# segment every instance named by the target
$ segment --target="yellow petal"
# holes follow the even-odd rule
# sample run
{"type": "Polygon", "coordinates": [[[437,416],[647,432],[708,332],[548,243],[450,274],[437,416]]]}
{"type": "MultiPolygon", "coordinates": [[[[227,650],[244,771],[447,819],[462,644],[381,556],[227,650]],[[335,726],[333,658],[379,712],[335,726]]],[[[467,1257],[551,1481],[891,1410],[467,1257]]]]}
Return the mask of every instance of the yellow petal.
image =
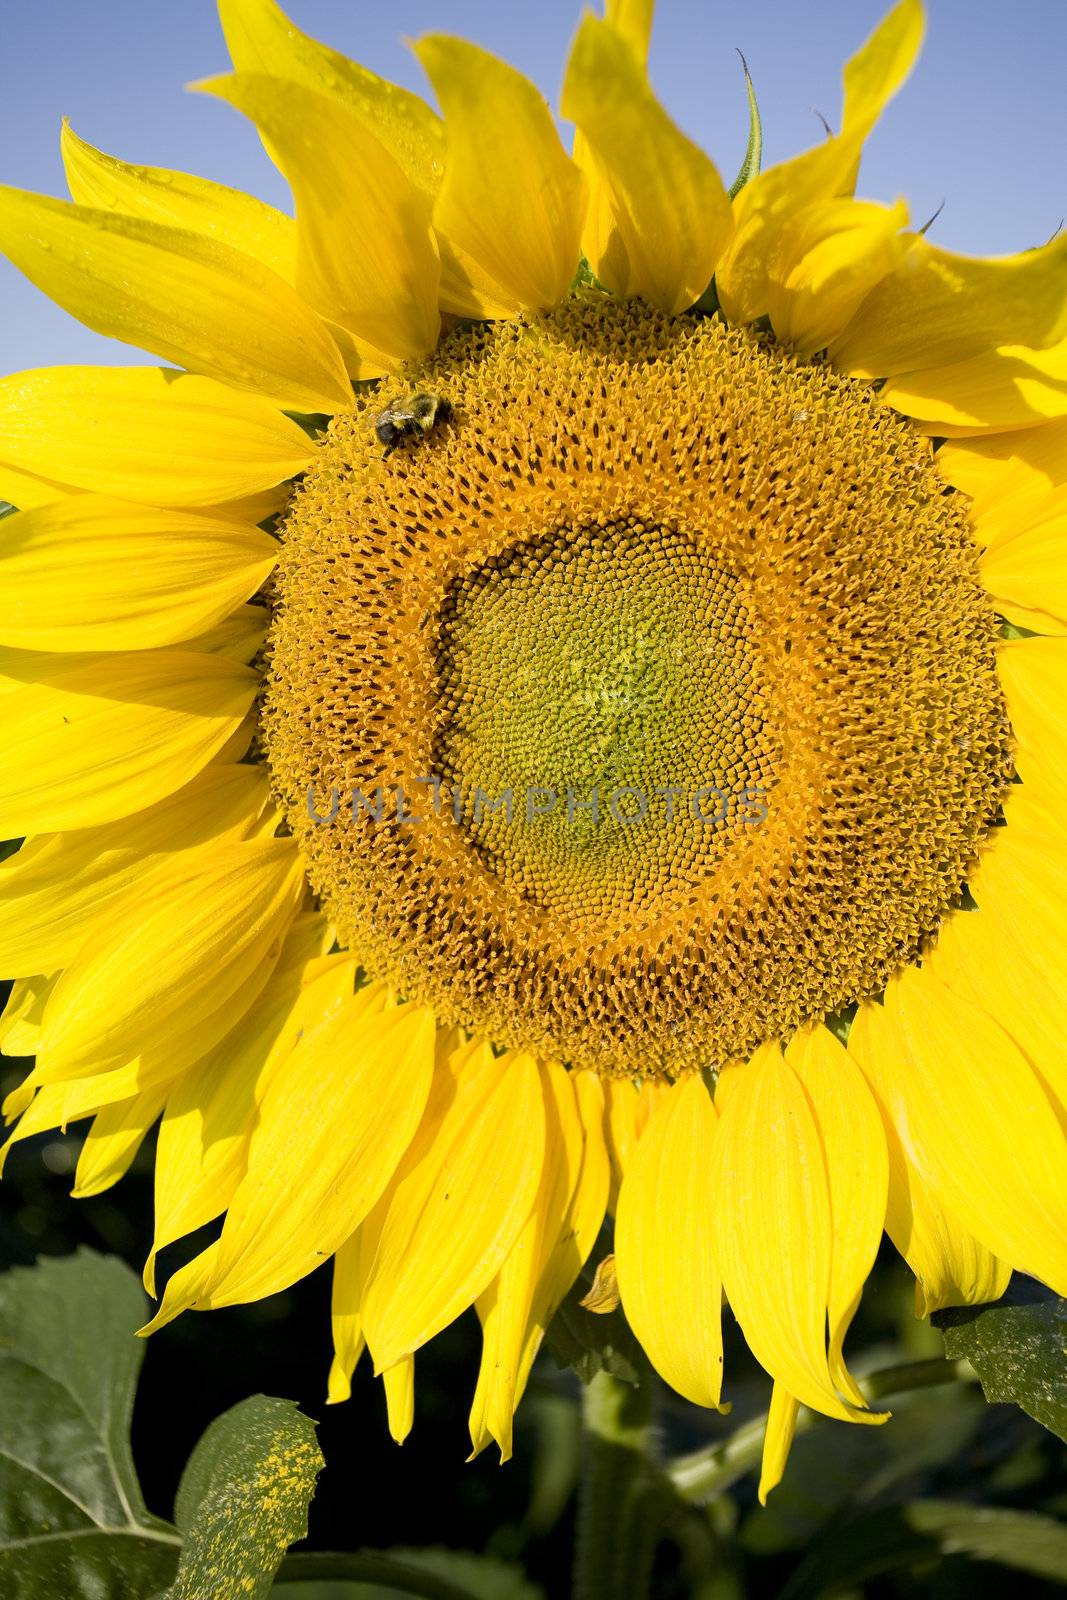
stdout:
{"type": "Polygon", "coordinates": [[[768,269],[780,230],[804,205],[852,193],[862,144],[887,103],[907,77],[922,42],[924,18],[921,0],[900,0],[844,69],[845,92],[841,134],[786,162],[765,170],[743,187],[734,201],[735,235],[716,273],[716,289],[722,310],[730,322],[749,323],[765,314],[769,305],[768,269]]]}
{"type": "MultiPolygon", "coordinates": [[[[514,1381],[515,1405],[521,1397],[545,1332],[597,1240],[606,1210],[609,1178],[609,1166],[603,1127],[604,1111],[600,1081],[593,1073],[584,1071],[572,1075],[583,1136],[583,1144],[579,1174],[562,1227],[545,1262],[537,1286],[514,1381]]],[[[499,1439],[503,1451],[506,1439],[510,1450],[510,1423],[505,1431],[502,1427],[499,1439]]],[[[475,1454],[488,1440],[483,1433],[475,1443],[475,1454]]]]}
{"type": "Polygon", "coordinates": [[[364,1227],[360,1226],[334,1253],[331,1307],[332,1336],[334,1352],[329,1374],[327,1404],[341,1403],[351,1398],[351,1378],[365,1345],[362,1329],[361,1307],[364,1283],[370,1263],[364,1245],[364,1227]]]}
{"type": "Polygon", "coordinates": [[[1016,1011],[1024,1005],[1037,1006],[1046,996],[1049,1003],[1060,1008],[1067,1003],[1067,938],[1062,909],[1067,890],[1067,875],[1060,799],[1054,791],[1043,802],[1040,788],[1027,783],[1009,786],[1002,803],[1008,826],[995,829],[971,879],[970,887],[982,913],[994,919],[1002,942],[1025,946],[1028,965],[1039,975],[1036,994],[1032,982],[1016,1011]]]}
{"type": "Polygon", "coordinates": [[[998,648],[998,670],[1017,744],[1016,765],[1023,782],[1058,795],[1067,793],[1067,735],[1062,712],[1067,698],[1067,640],[1036,638],[1005,642],[998,648]]]}
{"type": "MultiPolygon", "coordinates": [[[[616,227],[610,188],[597,177],[594,160],[581,132],[576,130],[574,141],[574,160],[587,178],[588,202],[582,232],[583,249],[589,262],[599,262],[611,276],[614,257],[616,274],[625,277],[628,267],[623,239],[616,227]]],[[[605,7],[606,20],[620,35],[642,68],[646,65],[651,31],[653,7],[652,0],[609,0],[605,7]]]]}
{"type": "Polygon", "coordinates": [[[171,1276],[167,1283],[161,1305],[150,1321],[137,1331],[139,1337],[146,1337],[171,1321],[183,1310],[198,1304],[214,1271],[219,1249],[217,1240],[171,1276]]]}
{"type": "MultiPolygon", "coordinates": [[[[0,1051],[10,1057],[35,1056],[45,1008],[57,974],[27,976],[13,983],[0,1020],[0,1051]]],[[[3,1116],[8,1119],[21,1113],[32,1097],[32,1085],[25,1094],[21,1085],[3,1101],[3,1116]]],[[[4,970],[13,970],[5,965],[4,970]]]]}
{"type": "Polygon", "coordinates": [[[262,1298],[299,1280],[332,1255],[367,1215],[389,1182],[418,1125],[429,1089],[433,1059],[434,1021],[428,1009],[411,1005],[382,1010],[386,996],[380,985],[370,985],[321,1025],[310,1030],[277,1068],[265,1092],[249,1150],[247,1171],[229,1206],[213,1275],[197,1301],[202,1309],[262,1298]]]}
{"type": "Polygon", "coordinates": [[[882,1116],[889,1157],[889,1183],[886,1231],[916,1277],[916,1315],[922,1317],[949,1306],[986,1303],[1001,1297],[1012,1271],[972,1236],[942,1202],[917,1169],[898,1130],[895,1080],[902,1048],[897,1031],[881,1006],[869,1001],[860,1006],[850,1033],[847,1049],[869,1080],[882,1116]]]}
{"type": "Polygon", "coordinates": [[[69,491],[64,487],[0,463],[0,499],[8,505],[21,509],[29,509],[53,503],[63,499],[69,491]]]}
{"type": "Polygon", "coordinates": [[[68,965],[83,945],[105,925],[115,901],[137,880],[145,878],[168,854],[224,837],[245,838],[259,827],[268,796],[265,772],[249,765],[213,764],[186,786],[147,809],[113,824],[34,839],[0,867],[0,971],[20,975],[48,972],[68,965]]]}
{"type": "Polygon", "coordinates": [[[1015,429],[1067,414],[1067,340],[1045,349],[1031,349],[1023,345],[1004,344],[960,362],[904,373],[885,382],[880,397],[899,412],[924,424],[923,431],[952,436],[1015,429]]]}
{"type": "MultiPolygon", "coordinates": [[[[558,1062],[539,1066],[544,1104],[545,1146],[540,1184],[532,1210],[498,1274],[478,1300],[477,1308],[482,1325],[483,1351],[470,1418],[470,1432],[475,1454],[493,1437],[500,1446],[502,1462],[510,1459],[512,1451],[512,1419],[520,1397],[519,1368],[532,1319],[544,1326],[545,1303],[535,1307],[544,1272],[563,1235],[582,1162],[583,1138],[571,1076],[558,1062]]],[[[576,1262],[571,1282],[583,1263],[576,1262]]]]}
{"type": "Polygon", "coordinates": [[[431,224],[432,197],[414,184],[375,133],[336,100],[283,79],[241,74],[207,81],[198,87],[223,99],[250,117],[271,145],[294,194],[298,242],[296,285],[321,315],[347,329],[373,366],[370,376],[380,371],[383,353],[392,367],[423,358],[435,347],[441,326],[437,303],[441,267],[431,224]]]}
{"type": "Polygon", "coordinates": [[[846,198],[814,202],[801,210],[781,227],[769,270],[768,311],[778,340],[805,356],[824,348],[845,328],[874,286],[899,263],[908,245],[900,230],[907,224],[907,207],[901,200],[892,208],[846,198]]]}
{"type": "Polygon", "coordinates": [[[291,485],[281,484],[274,487],[211,506],[198,506],[188,508],[198,513],[253,526],[260,526],[275,517],[287,507],[291,494],[291,485]]]}
{"type": "Polygon", "coordinates": [[[18,1123],[0,1151],[0,1174],[12,1147],[25,1139],[55,1128],[66,1127],[66,1119],[63,1112],[63,1090],[61,1086],[49,1085],[37,1090],[35,1081],[32,1086],[36,1091],[32,1102],[20,1115],[18,1123]]]}
{"type": "Polygon", "coordinates": [[[642,66],[646,64],[653,22],[654,0],[606,0],[605,7],[606,20],[623,39],[642,66]]]}
{"type": "Polygon", "coordinates": [[[1067,963],[1062,954],[1056,963],[1052,982],[1048,981],[1048,961],[1045,972],[1031,959],[1031,940],[1014,918],[1007,918],[980,903],[979,909],[952,917],[940,928],[936,947],[924,962],[942,982],[972,1003],[989,1012],[1025,1054],[1062,1110],[1067,1113],[1067,1062],[1062,1043],[1062,1014],[1067,995],[1067,963]]]}
{"type": "Polygon", "coordinates": [[[255,840],[217,844],[177,854],[152,874],[150,897],[136,884],[112,907],[107,937],[93,942],[60,979],[49,1002],[41,1035],[38,1068],[42,1081],[57,1081],[123,1067],[132,1060],[185,1067],[215,1045],[240,1019],[270,976],[304,886],[301,861],[291,840],[255,840]]]}
{"type": "Polygon", "coordinates": [[[60,1124],[64,1126],[88,1116],[92,1116],[127,1099],[159,1089],[168,1092],[181,1068],[163,1061],[159,1066],[133,1061],[123,1068],[68,1081],[59,1085],[45,1083],[42,1094],[57,1088],[62,1093],[60,1124]]]}
{"type": "Polygon", "coordinates": [[[418,1133],[394,1183],[363,1305],[365,1335],[379,1372],[421,1347],[476,1300],[499,1270],[529,1217],[541,1178],[546,1122],[541,1085],[534,1058],[521,1052],[495,1057],[485,1042],[475,1044],[437,1069],[433,1095],[418,1133]]]}
{"type": "Polygon", "coordinates": [[[564,151],[550,111],[539,91],[522,74],[472,43],[442,35],[428,35],[412,46],[434,87],[445,118],[448,157],[434,210],[434,223],[442,241],[441,308],[463,315],[490,316],[553,306],[566,296],[578,264],[585,193],[582,176],[564,151]]]}
{"type": "Polygon", "coordinates": [[[51,1112],[51,1120],[45,1125],[59,1127],[93,1116],[102,1110],[157,1088],[170,1089],[180,1069],[165,1061],[155,1066],[134,1059],[121,1068],[59,1083],[49,1082],[37,1065],[17,1092],[21,1101],[27,1089],[31,1093],[39,1089],[33,1104],[35,1116],[47,1104],[51,1112]]]}
{"type": "Polygon", "coordinates": [[[73,1194],[75,1198],[84,1198],[104,1192],[115,1184],[127,1171],[150,1128],[161,1113],[166,1095],[166,1088],[156,1088],[144,1092],[131,1100],[115,1104],[97,1114],[82,1146],[76,1170],[73,1194]]]}
{"type": "MultiPolygon", "coordinates": [[[[363,1327],[362,1307],[365,1288],[376,1254],[389,1204],[391,1187],[387,1187],[383,1194],[357,1229],[338,1249],[334,1257],[331,1309],[334,1355],[329,1375],[327,1403],[338,1403],[350,1399],[352,1375],[366,1345],[363,1327]]],[[[459,1036],[449,1029],[448,1033],[438,1032],[434,1055],[439,1063],[448,1058],[458,1046],[459,1036]]]]}
{"type": "Polygon", "coordinates": [[[721,1322],[722,1282],[713,1251],[712,1217],[715,1201],[711,1175],[711,1158],[717,1131],[715,1106],[699,1074],[675,1083],[653,1115],[638,1144],[621,1186],[616,1223],[616,1268],[621,1299],[630,1325],[655,1367],[671,1386],[696,1405],[720,1406],[723,1355],[721,1322]]]}
{"type": "MultiPolygon", "coordinates": [[[[26,1075],[6,1096],[3,1102],[4,1122],[9,1123],[21,1117],[33,1101],[39,1087],[34,1065],[26,1075]]],[[[47,994],[40,1006],[40,1012],[35,1024],[35,1031],[39,1034],[40,1023],[43,1019],[44,1003],[47,998],[47,994]]],[[[57,973],[48,982],[50,987],[58,977],[57,973]]],[[[13,1027],[18,1028],[18,1016],[13,1019],[13,1027]]],[[[17,990],[13,985],[12,998],[17,990]]],[[[19,998],[23,999],[21,992],[19,998]]]]}
{"type": "Polygon", "coordinates": [[[1067,513],[1059,509],[983,552],[979,565],[983,585],[997,603],[997,609],[1010,620],[1037,630],[1037,623],[1025,619],[1039,616],[1046,620],[1043,631],[1060,634],[1067,633],[1067,513]]]}
{"type": "Polygon", "coordinates": [[[993,1019],[941,984],[932,971],[911,969],[888,985],[884,1010],[896,1052],[890,1111],[908,1155],[942,1204],[989,1250],[1013,1267],[1033,1274],[1061,1293],[1067,1285],[1067,1240],[1063,1214],[1064,1181],[1067,1176],[1067,1145],[1047,1093],[1032,1066],[993,1019]]]}
{"type": "Polygon", "coordinates": [[[562,114],[575,123],[582,137],[577,152],[597,197],[593,228],[583,239],[593,272],[615,295],[640,297],[669,315],[687,309],[707,288],[733,230],[730,201],[714,164],[672,121],[651,90],[642,60],[613,23],[587,13],[580,23],[566,71],[561,100],[562,114]],[[602,218],[605,204],[612,220],[605,238],[602,218]]]}
{"type": "Polygon", "coordinates": [[[582,1070],[573,1074],[578,1111],[583,1133],[582,1162],[568,1217],[568,1230],[573,1232],[573,1241],[563,1238],[549,1266],[549,1276],[558,1273],[553,1290],[552,1313],[570,1288],[572,1280],[563,1281],[575,1257],[579,1258],[579,1270],[588,1258],[598,1237],[606,1214],[610,1180],[610,1166],[606,1135],[603,1081],[592,1071],[582,1070]]]}
{"type": "Polygon", "coordinates": [[[441,121],[420,97],[382,79],[338,52],[302,33],[272,0],[219,0],[219,16],[234,66],[238,73],[263,74],[297,83],[312,91],[334,97],[383,142],[411,180],[423,189],[432,190],[439,180],[443,161],[444,139],[441,121]]]}
{"type": "MultiPolygon", "coordinates": [[[[21,1117],[31,1104],[37,1091],[32,1069],[30,1073],[6,1095],[4,1102],[5,1122],[9,1123],[21,1117]]],[[[4,1151],[0,1148],[0,1171],[6,1158],[4,1151]]],[[[13,1027],[17,1028],[19,1018],[12,1018],[13,1027]]],[[[9,1052],[12,1056],[23,1052],[13,1050],[9,1052]]],[[[16,992],[16,987],[12,988],[12,997],[16,992]]]]}
{"type": "MultiPolygon", "coordinates": [[[[155,1170],[155,1231],[146,1269],[146,1289],[154,1293],[154,1263],[160,1249],[223,1214],[245,1174],[251,1137],[272,1078],[305,1031],[319,1027],[339,1014],[353,992],[356,962],[340,957],[322,959],[306,953],[307,927],[301,927],[289,935],[272,977],[232,1034],[180,1078],[169,1094],[157,1142],[155,1170]]],[[[321,918],[308,919],[321,927],[321,918]]]]}
{"type": "Polygon", "coordinates": [[[235,663],[246,665],[252,664],[264,641],[269,623],[269,614],[264,606],[252,602],[241,607],[221,622],[187,642],[184,648],[217,655],[235,663]]]}
{"type": "Polygon", "coordinates": [[[782,164],[765,169],[742,188],[733,201],[734,235],[718,266],[714,285],[722,312],[731,324],[745,325],[767,315],[770,297],[769,268],[781,230],[793,216],[809,205],[849,191],[857,157],[856,143],[837,137],[782,164]]]}
{"type": "Polygon", "coordinates": [[[841,339],[830,349],[834,364],[843,370],[862,377],[889,377],[946,366],[981,355],[1000,345],[1049,346],[1067,336],[1067,306],[1062,289],[1067,237],[1059,235],[1046,245],[1014,256],[995,258],[969,257],[942,250],[922,238],[916,240],[896,272],[883,281],[867,300],[841,339]]]}
{"type": "Polygon", "coordinates": [[[858,1406],[866,1402],[845,1367],[842,1352],[845,1335],[858,1306],[863,1285],[874,1264],[885,1224],[889,1172],[886,1142],[879,1110],[864,1079],[837,1039],[821,1024],[800,1030],[788,1044],[784,1058],[799,1078],[809,1098],[822,1142],[829,1188],[832,1236],[828,1304],[830,1338],[829,1367],[836,1386],[858,1406]]]}
{"type": "Polygon", "coordinates": [[[182,172],[129,164],[101,151],[79,138],[65,119],[61,137],[61,150],[71,198],[81,206],[132,216],[205,235],[254,258],[292,283],[296,258],[296,232],[291,218],[247,194],[182,172]]]}
{"type": "Polygon", "coordinates": [[[545,1331],[594,1246],[605,1216],[609,1184],[609,1163],[604,1134],[604,1107],[600,1081],[592,1072],[582,1071],[572,1075],[583,1136],[581,1166],[565,1221],[545,1264],[539,1280],[519,1362],[515,1384],[516,1403],[521,1398],[545,1331]]]}
{"type": "Polygon", "coordinates": [[[988,547],[1067,507],[1067,420],[994,436],[949,440],[936,453],[935,460],[946,481],[973,497],[972,518],[979,543],[988,547]]]}
{"type": "Polygon", "coordinates": [[[883,1418],[845,1404],[836,1394],[827,1359],[826,1324],[833,1241],[830,1195],[820,1133],[806,1093],[775,1043],[761,1046],[749,1062],[728,1070],[732,1083],[722,1109],[711,1161],[713,1244],[728,1299],[752,1351],[764,1367],[800,1401],[828,1415],[851,1421],[879,1421],[883,1418]]]}
{"type": "Polygon", "coordinates": [[[386,1396],[389,1432],[396,1444],[403,1444],[411,1430],[414,1418],[414,1356],[408,1356],[383,1372],[382,1377],[386,1396]]]}
{"type": "Polygon", "coordinates": [[[301,428],[266,401],[235,392],[210,379],[157,368],[96,368],[76,366],[33,370],[0,379],[0,457],[11,468],[82,489],[152,505],[206,506],[269,487],[307,469],[316,447],[301,428]]]}
{"type": "Polygon", "coordinates": [[[907,79],[921,50],[925,29],[925,15],[922,0],[899,0],[874,31],[864,45],[847,63],[843,71],[843,101],[842,134],[864,140],[880,117],[886,105],[907,79]]]}
{"type": "Polygon", "coordinates": [[[159,511],[106,497],[75,495],[47,506],[17,514],[5,520],[0,568],[6,603],[0,622],[0,644],[35,650],[82,651],[136,649],[174,644],[194,637],[221,622],[264,583],[273,567],[279,545],[258,529],[177,511],[159,511]]]}
{"type": "Polygon", "coordinates": [[[611,1170],[611,1188],[609,1196],[609,1208],[614,1214],[620,1187],[640,1137],[651,1116],[668,1091],[668,1085],[661,1079],[648,1079],[638,1084],[631,1080],[610,1078],[604,1082],[603,1089],[605,1105],[605,1131],[611,1170]]]}
{"type": "Polygon", "coordinates": [[[340,353],[321,320],[283,278],[242,252],[208,237],[153,222],[74,205],[11,188],[0,188],[0,238],[5,252],[20,271],[64,309],[98,333],[147,350],[161,358],[303,412],[332,412],[350,405],[352,392],[340,353]]]}
{"type": "Polygon", "coordinates": [[[797,1400],[776,1380],[772,1388],[772,1397],[767,1419],[758,1492],[759,1503],[765,1507],[770,1493],[780,1482],[784,1474],[794,1437],[799,1406],[797,1400]]]}
{"type": "MultiPolygon", "coordinates": [[[[1001,793],[1001,809],[1009,826],[992,829],[987,835],[971,879],[985,886],[988,878],[1023,873],[1033,884],[1042,852],[1047,856],[1043,864],[1046,886],[1053,893],[1043,897],[1035,893],[1034,899],[1054,899],[1067,888],[1067,864],[1061,856],[1065,834],[1065,820],[1056,794],[1037,784],[1009,784],[1001,793]]],[[[1059,641],[1031,640],[1018,642],[1033,646],[1041,653],[1046,644],[1059,645],[1059,641]]]]}
{"type": "Polygon", "coordinates": [[[172,650],[98,656],[55,655],[1,651],[0,684],[6,681],[7,759],[0,785],[0,836],[9,838],[107,823],[145,808],[182,787],[209,763],[239,726],[254,698],[258,681],[249,668],[212,656],[172,650]]]}

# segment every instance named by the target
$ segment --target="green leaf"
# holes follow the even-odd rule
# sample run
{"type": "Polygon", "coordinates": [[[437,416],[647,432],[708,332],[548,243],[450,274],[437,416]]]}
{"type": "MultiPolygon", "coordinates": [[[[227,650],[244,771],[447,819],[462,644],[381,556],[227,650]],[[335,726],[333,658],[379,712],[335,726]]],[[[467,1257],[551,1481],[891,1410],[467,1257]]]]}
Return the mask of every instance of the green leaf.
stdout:
{"type": "Polygon", "coordinates": [[[197,1445],[183,1475],[176,1500],[176,1520],[184,1538],[181,1559],[169,1600],[254,1600],[269,1593],[274,1576],[289,1545],[307,1534],[307,1511],[323,1461],[315,1437],[315,1425],[291,1401],[259,1395],[242,1402],[211,1424],[197,1445]]]}
{"type": "Polygon", "coordinates": [[[1067,1303],[1035,1281],[1016,1274],[1003,1299],[991,1305],[955,1308],[934,1314],[933,1320],[943,1333],[947,1358],[968,1360],[975,1369],[988,1401],[1013,1403],[1067,1442],[1067,1364],[1064,1356],[1067,1327],[1067,1303]]]}
{"type": "Polygon", "coordinates": [[[730,199],[734,198],[760,171],[762,152],[762,125],[754,87],[744,55],[738,51],[743,66],[750,119],[749,137],[745,155],[737,175],[729,190],[730,199]]]}
{"type": "Polygon", "coordinates": [[[924,1500],[886,1508],[848,1522],[838,1522],[812,1546],[780,1594],[780,1600],[824,1600],[843,1591],[849,1591],[876,1575],[947,1557],[962,1557],[993,1563],[1054,1581],[1061,1580],[1067,1569],[1067,1527],[1052,1518],[1035,1513],[933,1500],[924,1500]]]}
{"type": "Polygon", "coordinates": [[[149,1594],[171,1580],[177,1557],[178,1535],[145,1510],[130,1452],[129,1423],[144,1346],[132,1336],[145,1317],[146,1300],[134,1275],[118,1261],[83,1251],[72,1257],[44,1260],[32,1268],[15,1268],[0,1278],[0,1592],[6,1600],[36,1600],[45,1595],[70,1600],[128,1600],[131,1595],[149,1594]]]}
{"type": "Polygon", "coordinates": [[[130,1450],[129,1425],[144,1346],[133,1334],[145,1319],[148,1304],[136,1277],[118,1260],[85,1252],[12,1270],[0,1277],[0,1596],[8,1600],[131,1600],[132,1596],[176,1600],[251,1600],[266,1594],[288,1544],[306,1533],[307,1508],[321,1463],[312,1425],[291,1402],[258,1396],[232,1409],[207,1428],[183,1475],[177,1501],[178,1530],[146,1511],[130,1450]]]}

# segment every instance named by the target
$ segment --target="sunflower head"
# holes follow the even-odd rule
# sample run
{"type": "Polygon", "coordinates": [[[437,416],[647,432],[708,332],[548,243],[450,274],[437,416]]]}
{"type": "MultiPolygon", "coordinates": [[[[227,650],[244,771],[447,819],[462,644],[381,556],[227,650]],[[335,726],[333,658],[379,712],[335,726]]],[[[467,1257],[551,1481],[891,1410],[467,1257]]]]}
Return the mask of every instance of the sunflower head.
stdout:
{"type": "Polygon", "coordinates": [[[716,1067],[878,992],[954,908],[1011,770],[1007,722],[994,662],[995,626],[961,501],[945,494],[928,446],[861,384],[792,357],[769,338],[706,317],[677,326],[661,313],[588,290],[554,312],[451,336],[419,376],[437,412],[447,402],[452,423],[431,441],[418,432],[384,471],[366,406],[335,420],[285,522],[263,711],[266,756],[316,892],[349,946],[442,1017],[522,1048],[626,1076],[716,1067]]]}
{"type": "Polygon", "coordinates": [[[919,0],[902,0],[846,68],[841,128],[813,150],[760,173],[758,127],[733,190],[660,104],[646,72],[651,5],[614,0],[578,25],[559,105],[573,142],[526,77],[468,42],[435,34],[414,46],[439,109],[300,33],[270,0],[220,0],[234,73],[200,85],[252,120],[293,192],[295,217],[195,176],[128,165],[63,132],[72,203],[0,190],[0,243],[33,281],[92,328],[147,349],[167,366],[33,371],[0,381],[0,491],[21,509],[5,523],[1,665],[14,747],[0,783],[0,831],[26,842],[4,867],[0,967],[17,977],[0,1042],[38,1061],[7,1103],[15,1138],[91,1116],[76,1192],[106,1188],[159,1119],[153,1253],[212,1222],[215,1241],[169,1279],[155,1320],[270,1295],[333,1258],[334,1401],[368,1346],[400,1439],[412,1424],[414,1353],[473,1304],[484,1334],[470,1436],[510,1454],[512,1417],[546,1327],[608,1226],[622,1305],[652,1364],[690,1401],[721,1404],[723,1295],[774,1384],[761,1493],[781,1476],[799,1403],[850,1422],[875,1422],[842,1345],[885,1228],[916,1274],[920,1310],[997,1297],[1015,1266],[1064,1289],[1061,1125],[1067,1094],[1054,1010],[1067,993],[1061,934],[1066,600],[1059,522],[1067,490],[1065,241],[994,262],[951,255],[908,227],[907,208],[854,197],[862,143],[913,63],[924,25],[919,0]]]}

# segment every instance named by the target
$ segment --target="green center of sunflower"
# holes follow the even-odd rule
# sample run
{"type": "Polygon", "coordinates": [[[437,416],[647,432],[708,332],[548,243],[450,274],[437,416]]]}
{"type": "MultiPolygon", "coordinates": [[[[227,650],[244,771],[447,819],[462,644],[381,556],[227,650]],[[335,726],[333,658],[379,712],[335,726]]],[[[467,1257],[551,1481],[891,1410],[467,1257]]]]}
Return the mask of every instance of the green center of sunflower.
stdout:
{"type": "Polygon", "coordinates": [[[452,809],[487,868],[512,892],[535,904],[578,915],[602,915],[658,894],[665,880],[699,879],[707,866],[715,831],[751,825],[773,772],[763,728],[755,658],[750,641],[754,620],[739,579],[714,565],[696,538],[629,518],[599,527],[563,530],[518,544],[458,577],[447,592],[438,623],[436,768],[449,795],[461,797],[452,809]]]}
{"type": "Polygon", "coordinates": [[[334,420],[288,516],[271,634],[263,735],[274,781],[326,912],[372,972],[494,1039],[607,1071],[676,1073],[745,1056],[760,1042],[878,992],[958,905],[1011,771],[1008,726],[995,666],[996,619],[981,586],[964,504],[939,478],[928,444],[863,385],[787,356],[764,337],[708,319],[670,318],[591,294],[529,323],[498,324],[452,337],[413,382],[449,401],[440,423],[383,457],[373,421],[389,393],[334,420]]]}

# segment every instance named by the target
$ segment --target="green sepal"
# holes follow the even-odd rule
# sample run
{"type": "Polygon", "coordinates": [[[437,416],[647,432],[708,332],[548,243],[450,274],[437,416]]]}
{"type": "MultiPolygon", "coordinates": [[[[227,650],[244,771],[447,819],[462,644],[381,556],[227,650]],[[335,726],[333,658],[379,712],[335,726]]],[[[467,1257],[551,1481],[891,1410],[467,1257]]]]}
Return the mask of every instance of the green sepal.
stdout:
{"type": "Polygon", "coordinates": [[[569,292],[573,294],[582,289],[589,288],[605,293],[609,293],[606,287],[595,275],[587,258],[582,255],[571,283],[569,292]]]}
{"type": "Polygon", "coordinates": [[[744,72],[750,119],[749,138],[744,158],[736,177],[728,192],[731,200],[761,171],[762,143],[762,125],[756,96],[745,56],[738,50],[744,72]]]}

